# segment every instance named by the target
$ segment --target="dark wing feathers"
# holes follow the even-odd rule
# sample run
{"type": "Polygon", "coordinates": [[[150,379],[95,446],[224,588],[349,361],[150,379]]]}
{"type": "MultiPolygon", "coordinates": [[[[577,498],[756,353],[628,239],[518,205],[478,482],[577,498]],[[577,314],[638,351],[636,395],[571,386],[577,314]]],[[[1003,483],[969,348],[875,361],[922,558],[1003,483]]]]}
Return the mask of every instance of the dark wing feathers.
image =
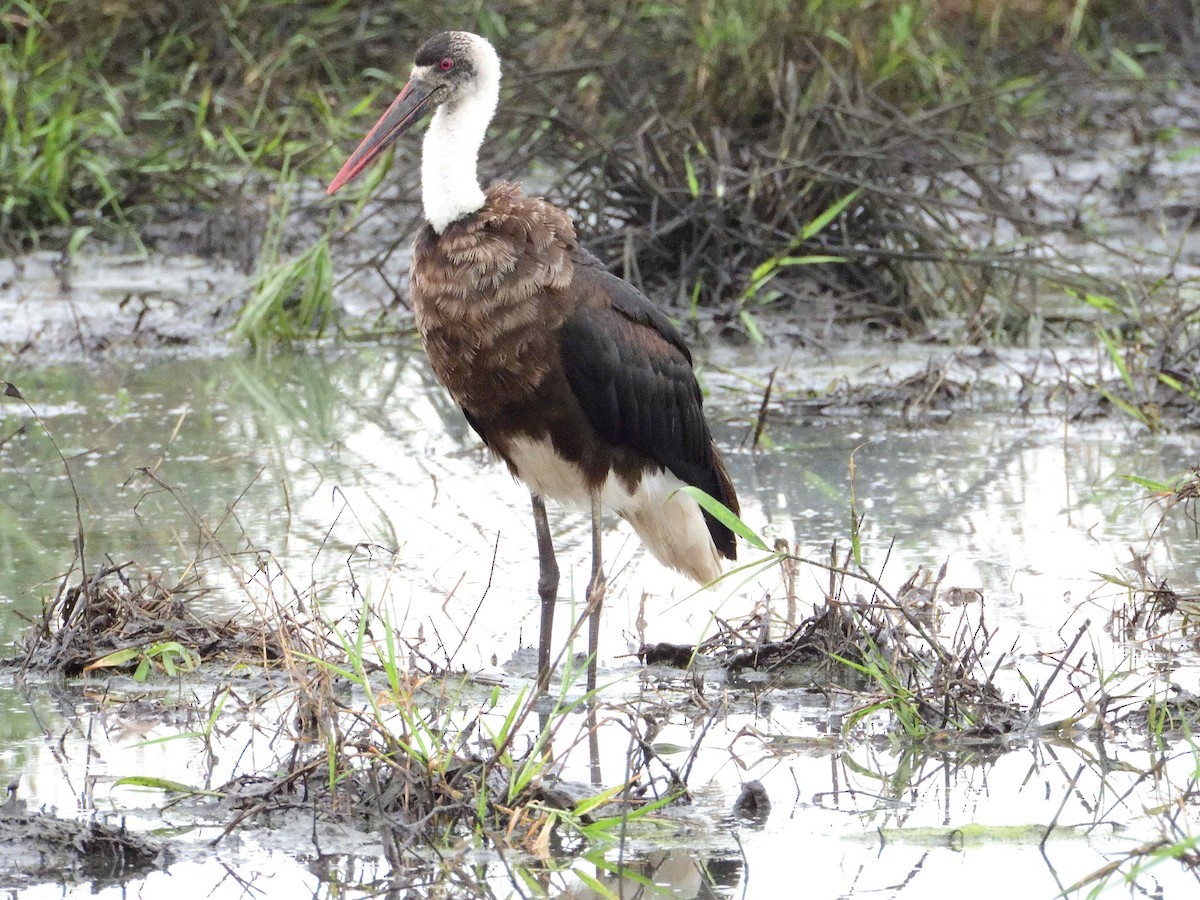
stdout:
{"type": "Polygon", "coordinates": [[[488,443],[488,439],[484,432],[483,427],[479,420],[474,416],[464,407],[461,408],[469,425],[486,446],[488,443]]]}
{"type": "Polygon", "coordinates": [[[586,250],[581,250],[573,257],[576,264],[574,285],[606,295],[614,308],[631,321],[649,327],[670,344],[684,357],[690,368],[692,361],[690,350],[670,319],[633,286],[604,269],[596,258],[586,250]]]}
{"type": "MultiPolygon", "coordinates": [[[[688,484],[701,488],[736,512],[738,503],[703,416],[703,401],[688,348],[670,321],[632,286],[594,265],[577,265],[572,287],[579,292],[585,303],[565,320],[560,330],[562,362],[572,390],[592,427],[606,440],[646,455],[688,484]]],[[[735,539],[728,529],[704,513],[718,550],[728,558],[734,558],[735,539]]]]}

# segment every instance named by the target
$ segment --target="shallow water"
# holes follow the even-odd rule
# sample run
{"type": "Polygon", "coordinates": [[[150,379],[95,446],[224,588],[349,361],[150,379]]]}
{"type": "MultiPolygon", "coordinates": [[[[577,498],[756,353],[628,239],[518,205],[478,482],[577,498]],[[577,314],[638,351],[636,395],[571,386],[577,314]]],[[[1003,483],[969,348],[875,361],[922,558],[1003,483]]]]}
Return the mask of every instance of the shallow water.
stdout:
{"type": "MultiPolygon", "coordinates": [[[[21,403],[6,399],[0,439],[1,638],[11,643],[24,627],[14,612],[35,614],[72,560],[76,493],[90,567],[106,558],[174,569],[198,557],[209,561],[212,611],[235,613],[279,590],[279,582],[245,578],[267,553],[300,592],[312,586],[333,619],[355,610],[351,581],[434,661],[516,689],[527,682],[537,635],[536,556],[526,491],[488,458],[413,346],[397,343],[251,357],[158,358],[33,369],[9,376],[40,415],[71,470],[21,403]]],[[[614,704],[662,719],[656,742],[686,748],[704,736],[689,782],[695,805],[679,812],[670,836],[634,842],[635,853],[681,896],[777,896],[801,865],[813,896],[943,896],[970,879],[1002,878],[1007,891],[1049,897],[1156,832],[1142,810],[1171,801],[1167,779],[1184,779],[1195,763],[1181,746],[1167,751],[1158,779],[1145,777],[1154,755],[1140,738],[1115,734],[1099,745],[1070,728],[1062,741],[1022,737],[1007,751],[909,754],[878,729],[862,728],[837,741],[847,702],[753,676],[730,680],[710,672],[699,700],[673,671],[641,670],[629,655],[643,640],[696,642],[713,632],[713,616],[742,616],[781,585],[775,568],[699,593],[643,555],[626,526],[609,523],[604,543],[610,584],[601,639],[602,675],[614,704]],[[1047,824],[1089,826],[1038,849],[1038,838],[964,840],[894,829],[1047,824]],[[742,780],[762,779],[775,804],[765,825],[735,825],[726,817],[742,780]],[[717,887],[698,887],[699,864],[706,861],[717,887]]],[[[827,417],[769,429],[774,451],[743,450],[759,401],[726,372],[711,367],[701,375],[747,522],[770,540],[781,536],[818,561],[850,533],[850,457],[866,567],[893,591],[918,569],[947,569],[945,585],[980,591],[997,648],[1016,647],[999,683],[1028,703],[1016,670],[1035,683],[1048,677],[1055,658],[1086,618],[1093,624],[1083,646],[1107,672],[1131,672],[1118,686],[1142,697],[1173,682],[1195,690],[1196,654],[1185,645],[1154,647],[1114,643],[1104,632],[1109,612],[1125,593],[1101,579],[1141,553],[1180,590],[1196,585],[1200,538],[1178,513],[1154,532],[1161,513],[1124,474],[1168,481],[1197,461],[1191,436],[1149,435],[1118,420],[1081,428],[1051,414],[1023,415],[996,404],[915,426],[896,416],[827,417]]],[[[5,687],[0,779],[20,779],[21,797],[68,812],[113,809],[141,828],[158,824],[163,794],[111,786],[120,776],[140,772],[211,786],[270,761],[248,721],[233,724],[214,760],[189,739],[146,746],[140,742],[196,727],[182,712],[177,721],[72,686],[5,687]]],[[[247,878],[272,878],[270,893],[334,894],[331,878],[366,883],[387,874],[367,840],[324,835],[328,860],[320,867],[295,850],[308,831],[251,829],[204,853],[194,838],[215,836],[213,823],[188,832],[184,859],[139,883],[144,894],[188,885],[195,896],[241,896],[225,865],[247,878]]],[[[556,634],[561,640],[587,577],[591,539],[584,514],[550,511],[564,577],[556,634]]],[[[603,783],[620,783],[630,738],[624,728],[601,729],[603,783]]],[[[1082,674],[1075,692],[1061,680],[1043,719],[1070,714],[1094,689],[1082,674]]],[[[802,567],[798,591],[801,617],[822,597],[826,572],[802,567]]],[[[1194,883],[1169,861],[1144,878],[1173,892],[1194,883]]],[[[162,683],[154,689],[185,708],[213,689],[162,683]]],[[[498,896],[510,894],[503,865],[486,857],[480,864],[498,896]]],[[[781,396],[813,375],[798,368],[780,375],[781,396]]],[[[834,366],[851,374],[878,361],[849,355],[834,366]]],[[[587,761],[566,760],[563,776],[587,781],[587,761]]],[[[118,678],[115,696],[126,700],[145,688],[118,678]]],[[[740,376],[760,374],[757,361],[733,359],[740,376]]],[[[23,889],[21,896],[61,896],[59,887],[23,889]]],[[[550,887],[580,886],[568,873],[550,887]]]]}

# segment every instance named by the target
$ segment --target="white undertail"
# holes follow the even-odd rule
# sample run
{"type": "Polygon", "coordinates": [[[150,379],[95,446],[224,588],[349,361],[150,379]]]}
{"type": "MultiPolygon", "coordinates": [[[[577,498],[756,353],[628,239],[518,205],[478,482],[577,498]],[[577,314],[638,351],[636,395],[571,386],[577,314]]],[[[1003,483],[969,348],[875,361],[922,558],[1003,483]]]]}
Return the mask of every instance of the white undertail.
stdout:
{"type": "Polygon", "coordinates": [[[442,233],[449,224],[483,207],[486,198],[480,187],[477,172],[478,155],[487,127],[495,113],[499,97],[500,61],[490,43],[474,35],[469,35],[473,47],[472,58],[475,74],[469,91],[437,109],[424,136],[422,155],[422,198],[425,216],[437,233],[442,233]]]}
{"type": "MultiPolygon", "coordinates": [[[[644,472],[632,493],[617,476],[611,474],[599,491],[603,507],[618,514],[630,523],[652,555],[662,563],[683,573],[704,586],[721,576],[721,559],[699,506],[692,497],[678,490],[685,484],[667,470],[644,472]]],[[[590,497],[583,475],[577,466],[560,456],[548,441],[517,437],[510,442],[507,452],[521,480],[540,496],[579,508],[589,508],[590,497]]]]}

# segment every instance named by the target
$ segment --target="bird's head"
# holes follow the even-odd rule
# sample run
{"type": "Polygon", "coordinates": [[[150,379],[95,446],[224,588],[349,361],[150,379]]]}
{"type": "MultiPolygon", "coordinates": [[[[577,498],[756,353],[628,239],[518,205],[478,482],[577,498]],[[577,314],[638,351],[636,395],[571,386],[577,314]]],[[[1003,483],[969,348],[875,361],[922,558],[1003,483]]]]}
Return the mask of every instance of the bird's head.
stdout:
{"type": "Polygon", "coordinates": [[[498,90],[500,71],[499,59],[492,45],[482,37],[468,32],[442,32],[428,39],[417,51],[409,81],[346,162],[327,189],[327,194],[332,194],[357,175],[391,143],[420,120],[425,113],[441,106],[452,106],[474,98],[489,98],[494,108],[494,98],[498,90]]]}

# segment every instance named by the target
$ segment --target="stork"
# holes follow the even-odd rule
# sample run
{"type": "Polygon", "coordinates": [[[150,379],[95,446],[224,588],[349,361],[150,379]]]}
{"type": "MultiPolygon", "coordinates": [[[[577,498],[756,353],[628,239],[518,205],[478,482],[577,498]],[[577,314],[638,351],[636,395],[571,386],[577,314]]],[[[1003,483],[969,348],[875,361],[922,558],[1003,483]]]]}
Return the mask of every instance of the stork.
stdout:
{"type": "Polygon", "coordinates": [[[463,410],[471,427],[531,493],[539,560],[540,628],[537,685],[544,690],[550,677],[552,624],[559,578],[544,499],[590,508],[593,551],[587,602],[589,621],[588,691],[595,690],[599,619],[605,588],[601,549],[601,514],[606,508],[629,522],[654,558],[705,585],[721,576],[721,558],[736,559],[734,534],[679,488],[693,484],[737,513],[737,497],[706,421],[688,347],[669,319],[631,285],[611,274],[578,243],[570,216],[543,199],[524,197],[518,187],[501,182],[482,190],[477,175],[478,153],[499,99],[500,63],[493,46],[480,36],[448,31],[429,38],[417,52],[410,79],[327,188],[332,195],[431,110],[434,114],[423,140],[420,189],[427,222],[416,236],[411,276],[411,295],[418,329],[434,372],[463,410]]]}

